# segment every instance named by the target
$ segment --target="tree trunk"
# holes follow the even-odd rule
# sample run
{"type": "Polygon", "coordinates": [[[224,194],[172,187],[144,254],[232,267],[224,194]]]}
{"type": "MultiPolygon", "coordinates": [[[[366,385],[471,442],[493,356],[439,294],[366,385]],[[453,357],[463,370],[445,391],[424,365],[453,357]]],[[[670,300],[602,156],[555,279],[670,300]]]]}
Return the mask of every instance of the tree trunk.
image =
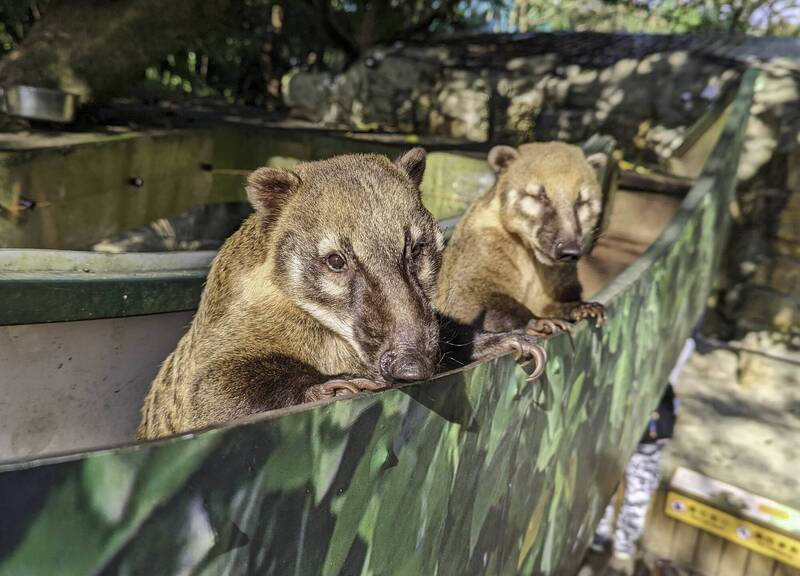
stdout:
{"type": "Polygon", "coordinates": [[[23,84],[59,89],[77,94],[85,101],[100,101],[125,92],[142,77],[145,69],[171,53],[212,31],[220,29],[230,16],[232,0],[52,0],[41,20],[35,24],[19,48],[0,61],[0,86],[23,84]]]}

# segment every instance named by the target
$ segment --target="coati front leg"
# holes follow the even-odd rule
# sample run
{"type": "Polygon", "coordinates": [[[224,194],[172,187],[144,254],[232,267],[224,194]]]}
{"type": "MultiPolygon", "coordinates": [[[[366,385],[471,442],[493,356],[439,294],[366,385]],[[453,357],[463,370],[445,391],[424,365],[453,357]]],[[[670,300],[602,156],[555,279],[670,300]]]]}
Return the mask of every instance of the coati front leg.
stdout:
{"type": "Polygon", "coordinates": [[[529,379],[533,380],[544,374],[547,358],[546,350],[538,343],[538,339],[527,333],[523,330],[495,333],[477,330],[474,336],[473,361],[479,361],[513,352],[515,353],[517,362],[522,363],[530,361],[535,361],[535,368],[529,379]]]}
{"type": "Polygon", "coordinates": [[[494,332],[483,330],[470,325],[463,324],[451,318],[439,313],[441,359],[439,365],[442,370],[455,369],[473,362],[479,362],[514,351],[518,362],[536,361],[536,366],[530,379],[538,378],[544,372],[547,356],[545,351],[538,342],[537,338],[527,333],[522,329],[494,332]]]}
{"type": "Polygon", "coordinates": [[[375,391],[384,387],[365,378],[342,375],[332,376],[324,374],[305,363],[283,355],[272,355],[258,358],[242,358],[219,362],[200,377],[201,390],[194,404],[202,419],[214,422],[222,422],[260,412],[343,395],[356,394],[364,390],[375,391]]]}
{"type": "MultiPolygon", "coordinates": [[[[603,325],[607,318],[605,307],[601,304],[596,302],[592,302],[576,301],[577,302],[557,303],[551,304],[547,309],[548,313],[573,323],[585,319],[594,319],[597,325],[603,325]]],[[[564,320],[556,320],[564,325],[569,326],[564,320]]]]}
{"type": "Polygon", "coordinates": [[[550,336],[569,331],[570,327],[570,323],[568,321],[558,318],[532,318],[525,327],[527,333],[539,337],[550,336]]]}
{"type": "Polygon", "coordinates": [[[594,319],[597,325],[603,324],[607,318],[605,308],[602,304],[595,302],[587,302],[582,299],[582,288],[577,273],[577,267],[562,272],[561,276],[554,277],[548,291],[551,301],[544,308],[544,312],[550,316],[567,320],[571,322],[577,322],[584,319],[594,319]]]}
{"type": "Polygon", "coordinates": [[[506,295],[496,294],[490,300],[486,310],[478,324],[488,331],[493,332],[505,332],[524,328],[528,334],[538,337],[551,336],[569,330],[570,325],[568,321],[560,318],[542,318],[536,317],[523,305],[506,295]]]}
{"type": "Polygon", "coordinates": [[[574,322],[584,319],[594,319],[598,325],[604,324],[607,318],[605,307],[601,304],[596,302],[579,302],[571,307],[569,311],[569,319],[574,322]]]}
{"type": "Polygon", "coordinates": [[[364,391],[379,391],[385,389],[386,386],[378,384],[367,379],[361,378],[336,378],[328,381],[322,384],[314,385],[307,388],[304,393],[304,399],[308,402],[332,398],[340,396],[348,396],[357,394],[364,391]]]}

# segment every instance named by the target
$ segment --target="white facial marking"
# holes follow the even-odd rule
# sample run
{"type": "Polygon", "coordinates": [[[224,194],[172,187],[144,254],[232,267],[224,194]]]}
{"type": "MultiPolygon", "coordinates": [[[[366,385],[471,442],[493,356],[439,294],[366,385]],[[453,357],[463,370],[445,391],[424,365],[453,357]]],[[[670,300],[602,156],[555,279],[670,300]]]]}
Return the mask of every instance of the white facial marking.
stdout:
{"type": "Polygon", "coordinates": [[[338,335],[348,343],[357,353],[363,360],[364,354],[354,336],[353,327],[342,316],[341,312],[334,313],[322,307],[315,303],[304,300],[300,300],[296,304],[323,325],[338,335]]]}
{"type": "Polygon", "coordinates": [[[296,286],[302,286],[304,277],[304,268],[302,263],[297,259],[290,259],[288,269],[288,274],[291,285],[296,286]]]}
{"type": "Polygon", "coordinates": [[[338,298],[342,298],[346,296],[348,292],[348,288],[346,284],[338,282],[333,278],[327,275],[320,276],[320,280],[319,289],[327,295],[338,298]]]}
{"type": "Polygon", "coordinates": [[[541,202],[530,196],[526,196],[521,199],[519,203],[519,208],[522,213],[532,218],[538,218],[541,214],[543,208],[541,202]]]}
{"type": "Polygon", "coordinates": [[[525,189],[526,193],[533,196],[539,195],[543,190],[543,185],[536,183],[528,183],[525,189]]]}
{"type": "Polygon", "coordinates": [[[336,252],[340,250],[340,244],[337,238],[329,233],[324,233],[318,242],[318,254],[323,257],[333,252],[336,252]]]}

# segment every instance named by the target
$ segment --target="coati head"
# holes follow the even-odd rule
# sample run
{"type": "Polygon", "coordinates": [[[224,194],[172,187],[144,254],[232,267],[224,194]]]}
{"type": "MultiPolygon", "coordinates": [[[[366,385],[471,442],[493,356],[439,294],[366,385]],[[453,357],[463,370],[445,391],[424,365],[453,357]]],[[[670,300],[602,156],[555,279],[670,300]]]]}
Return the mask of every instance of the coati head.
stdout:
{"type": "Polygon", "coordinates": [[[416,381],[432,377],[437,360],[439,332],[432,301],[444,242],[437,222],[422,204],[419,189],[425,166],[425,150],[416,147],[393,162],[379,155],[344,155],[321,161],[300,164],[292,171],[263,167],[249,175],[247,194],[264,226],[269,228],[271,277],[284,296],[352,347],[363,365],[362,375],[381,381],[416,381]]]}
{"type": "Polygon", "coordinates": [[[602,195],[597,176],[607,162],[607,156],[601,152],[586,157],[580,147],[558,142],[524,144],[517,149],[507,146],[495,146],[489,153],[488,162],[497,175],[496,190],[501,202],[501,220],[508,231],[517,236],[542,264],[554,265],[574,263],[591,248],[592,241],[601,211],[602,195]]]}

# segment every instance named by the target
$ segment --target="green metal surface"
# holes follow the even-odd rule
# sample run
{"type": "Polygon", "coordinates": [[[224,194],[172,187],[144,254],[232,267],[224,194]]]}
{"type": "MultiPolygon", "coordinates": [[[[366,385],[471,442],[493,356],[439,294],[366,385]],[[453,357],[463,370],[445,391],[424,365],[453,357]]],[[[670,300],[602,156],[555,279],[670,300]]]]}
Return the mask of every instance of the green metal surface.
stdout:
{"type": "Polygon", "coordinates": [[[213,145],[207,133],[190,130],[140,132],[137,136],[109,135],[59,148],[33,148],[25,150],[1,150],[0,158],[0,245],[7,248],[83,249],[99,239],[130,228],[143,225],[166,214],[178,213],[192,206],[209,202],[213,175],[200,167],[212,161],[213,145]],[[35,208],[21,212],[16,209],[20,199],[36,202],[35,208]]]}
{"type": "Polygon", "coordinates": [[[574,349],[565,335],[546,341],[550,358],[545,377],[531,384],[508,356],[431,381],[371,395],[256,416],[235,426],[143,445],[0,466],[0,493],[14,495],[0,503],[0,575],[71,574],[321,574],[452,575],[475,574],[574,574],[595,525],[661,391],[683,342],[704,308],[728,229],[729,210],[755,73],[747,73],[727,125],[701,177],[669,227],[648,252],[597,297],[608,306],[609,325],[599,329],[582,322],[574,332],[574,349]]]}

